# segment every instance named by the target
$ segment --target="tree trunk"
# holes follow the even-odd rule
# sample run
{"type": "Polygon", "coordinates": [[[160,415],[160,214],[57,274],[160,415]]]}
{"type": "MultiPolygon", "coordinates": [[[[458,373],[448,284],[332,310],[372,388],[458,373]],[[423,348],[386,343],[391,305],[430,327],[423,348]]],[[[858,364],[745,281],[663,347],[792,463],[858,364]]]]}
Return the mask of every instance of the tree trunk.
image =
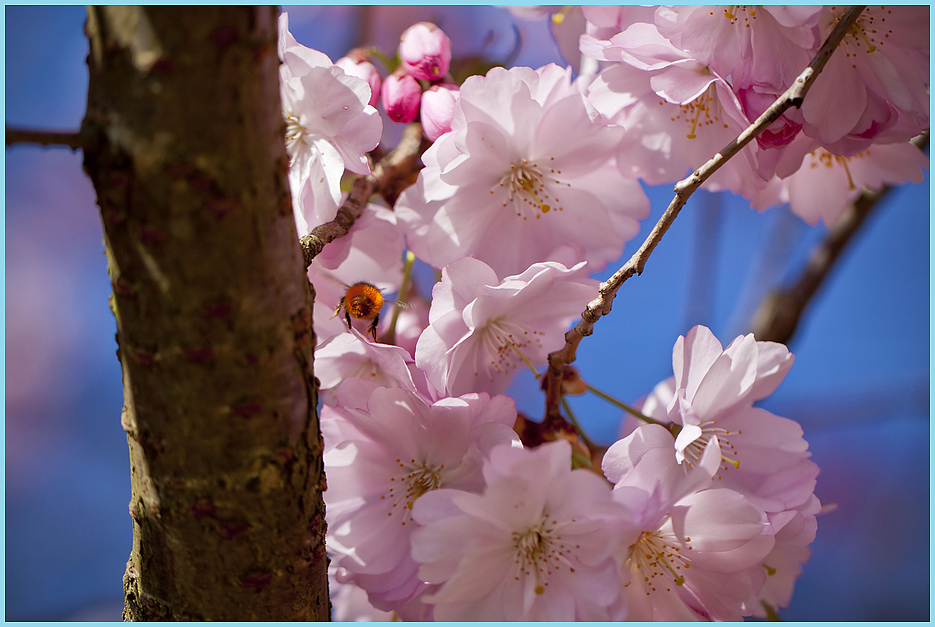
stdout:
{"type": "Polygon", "coordinates": [[[124,579],[126,620],[328,620],[329,614],[324,531],[322,444],[316,411],[317,388],[313,373],[312,291],[305,276],[286,177],[288,167],[279,97],[276,7],[90,7],[88,23],[90,81],[87,113],[83,125],[85,167],[97,191],[109,264],[125,398],[122,422],[128,436],[132,484],[133,547],[124,579]]]}

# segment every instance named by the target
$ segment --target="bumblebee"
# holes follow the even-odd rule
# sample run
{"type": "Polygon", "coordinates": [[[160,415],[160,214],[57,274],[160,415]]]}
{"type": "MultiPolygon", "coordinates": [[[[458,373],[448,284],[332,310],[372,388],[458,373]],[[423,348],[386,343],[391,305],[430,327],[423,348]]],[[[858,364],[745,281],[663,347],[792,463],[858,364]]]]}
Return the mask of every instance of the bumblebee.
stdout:
{"type": "Polygon", "coordinates": [[[346,292],[336,307],[334,317],[338,316],[343,308],[348,327],[351,327],[351,318],[372,321],[368,330],[369,335],[376,341],[377,327],[379,323],[379,314],[384,304],[384,299],[380,289],[367,282],[357,282],[347,288],[346,292]]]}

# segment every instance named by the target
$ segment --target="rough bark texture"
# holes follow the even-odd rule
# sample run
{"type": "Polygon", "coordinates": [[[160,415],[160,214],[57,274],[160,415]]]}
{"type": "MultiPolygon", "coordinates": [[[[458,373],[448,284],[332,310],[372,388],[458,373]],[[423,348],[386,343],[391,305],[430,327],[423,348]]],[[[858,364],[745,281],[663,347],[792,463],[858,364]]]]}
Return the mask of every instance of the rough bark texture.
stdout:
{"type": "Polygon", "coordinates": [[[133,546],[124,581],[126,620],[328,620],[329,613],[324,536],[322,444],[316,412],[317,389],[311,370],[314,341],[311,325],[312,300],[292,215],[279,99],[276,7],[90,7],[88,20],[90,84],[87,115],[84,121],[85,165],[97,191],[108,257],[125,394],[122,422],[127,433],[131,463],[133,546]]]}

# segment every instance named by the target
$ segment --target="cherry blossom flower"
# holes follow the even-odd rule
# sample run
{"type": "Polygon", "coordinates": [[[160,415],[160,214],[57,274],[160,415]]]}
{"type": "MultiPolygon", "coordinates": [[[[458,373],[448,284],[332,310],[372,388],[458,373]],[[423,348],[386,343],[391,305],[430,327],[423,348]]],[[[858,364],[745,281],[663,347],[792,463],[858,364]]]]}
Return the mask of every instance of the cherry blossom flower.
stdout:
{"type": "Polygon", "coordinates": [[[519,442],[511,428],[516,418],[515,403],[509,397],[470,393],[459,398],[446,398],[431,404],[411,391],[399,388],[376,388],[364,408],[322,407],[321,426],[325,445],[324,460],[330,488],[325,493],[329,530],[328,545],[337,555],[336,564],[347,571],[346,581],[352,581],[368,591],[371,604],[382,610],[396,609],[416,598],[427,587],[416,574],[417,567],[410,557],[410,534],[416,526],[412,521],[411,508],[425,493],[441,488],[480,491],[485,483],[480,469],[485,453],[497,444],[519,442]]]}
{"type": "Polygon", "coordinates": [[[632,528],[621,535],[615,552],[624,592],[621,602],[629,611],[629,620],[736,620],[753,612],[753,604],[763,580],[762,560],[774,545],[767,515],[739,493],[723,488],[710,489],[720,464],[721,450],[717,436],[712,436],[705,444],[696,463],[677,464],[672,454],[673,435],[663,425],[645,424],[609,448],[603,457],[602,468],[607,478],[615,484],[614,495],[617,501],[628,507],[632,528]]]}
{"type": "Polygon", "coordinates": [[[837,156],[815,145],[815,141],[804,137],[793,144],[778,165],[777,176],[771,180],[768,186],[751,198],[751,206],[761,211],[772,205],[788,202],[792,211],[812,226],[821,221],[830,226],[840,218],[851,203],[866,189],[879,190],[885,184],[895,185],[907,182],[921,183],[924,179],[924,169],[928,168],[929,161],[925,154],[911,143],[893,144],[876,144],[864,151],[850,157],[837,156]],[[791,174],[780,178],[796,160],[796,155],[812,147],[801,162],[801,166],[791,174]]]}
{"type": "Polygon", "coordinates": [[[679,425],[677,437],[666,446],[663,438],[654,438],[653,445],[667,448],[679,465],[697,463],[707,442],[714,437],[718,438],[723,460],[716,475],[719,487],[731,488],[741,493],[766,512],[776,512],[797,507],[808,500],[813,494],[818,468],[809,458],[808,447],[798,423],[752,406],[753,402],[766,397],[776,389],[792,365],[793,357],[783,345],[767,342],[756,342],[752,335],[739,336],[725,350],[707,327],[695,326],[685,337],[679,336],[673,352],[674,381],[657,387],[644,405],[650,416],[662,422],[679,425]]]}
{"type": "Polygon", "coordinates": [[[764,574],[760,565],[775,543],[767,516],[738,493],[727,489],[712,489],[691,493],[674,501],[660,497],[659,492],[627,486],[613,490],[613,497],[628,508],[634,526],[621,535],[614,552],[620,574],[623,595],[621,600],[628,613],[627,620],[649,621],[741,620],[743,616],[752,614],[764,574]]]}
{"type": "Polygon", "coordinates": [[[532,450],[500,446],[493,449],[483,471],[488,484],[481,495],[452,490],[440,490],[424,496],[415,505],[412,516],[422,527],[413,534],[412,556],[421,564],[418,576],[441,587],[424,598],[434,605],[434,619],[444,621],[531,621],[608,620],[607,609],[619,595],[612,559],[607,553],[613,527],[607,521],[621,516],[624,510],[612,501],[608,484],[590,471],[571,469],[571,445],[559,440],[532,450]]]}
{"type": "Polygon", "coordinates": [[[498,393],[506,389],[517,369],[527,362],[533,366],[546,364],[548,353],[562,347],[568,324],[578,317],[586,304],[596,293],[597,282],[583,276],[584,262],[569,269],[557,262],[535,263],[520,275],[510,276],[500,281],[492,269],[481,261],[468,257],[447,266],[442,270],[442,280],[434,286],[428,326],[416,345],[415,361],[436,388],[453,395],[474,391],[498,393]]]}
{"type": "Polygon", "coordinates": [[[283,63],[280,67],[281,98],[286,126],[286,142],[290,160],[289,178],[299,235],[305,235],[314,227],[334,218],[340,201],[340,179],[346,168],[358,174],[370,174],[366,153],[378,146],[382,133],[382,121],[376,110],[368,104],[371,94],[367,83],[334,65],[326,55],[298,44],[288,29],[288,15],[284,12],[280,17],[279,55],[283,63]]]}
{"type": "Polygon", "coordinates": [[[722,76],[731,76],[733,87],[754,84],[769,85],[783,92],[808,64],[817,48],[815,28],[822,8],[817,6],[715,6],[711,5],[679,6],[665,5],[656,9],[654,22],[660,33],[674,45],[722,76]]]}
{"type": "Polygon", "coordinates": [[[571,250],[575,259],[586,259],[592,272],[601,269],[609,260],[618,258],[625,242],[638,232],[638,221],[648,215],[648,201],[638,184],[617,173],[612,156],[624,129],[608,125],[571,82],[570,71],[550,64],[537,70],[526,68],[492,68],[485,77],[471,76],[463,83],[452,120],[452,131],[438,139],[423,155],[425,165],[415,185],[403,192],[395,207],[409,246],[420,258],[438,268],[470,255],[490,265],[501,276],[520,273],[537,261],[556,260],[560,250],[571,250]]]}
{"type": "MultiPolygon", "coordinates": [[[[628,129],[617,149],[617,163],[624,175],[638,177],[652,185],[676,181],[704,163],[731,141],[749,125],[741,104],[725,78],[703,63],[689,56],[662,36],[653,24],[637,22],[609,40],[598,40],[587,35],[582,38],[582,53],[603,60],[621,61],[602,71],[588,87],[587,97],[605,116],[628,129]]],[[[704,189],[727,190],[749,197],[767,183],[757,175],[757,145],[749,144],[705,182],[704,189]]]]}
{"type": "MultiPolygon", "coordinates": [[[[407,363],[412,363],[412,358],[405,349],[393,345],[371,343],[355,328],[350,332],[340,333],[319,344],[315,351],[315,370],[320,386],[320,396],[325,404],[344,406],[344,402],[338,400],[340,389],[352,379],[364,379],[374,388],[381,387],[401,387],[416,393],[417,389],[407,363]]],[[[359,388],[355,388],[354,395],[369,397],[369,393],[360,394],[359,388]]]]}
{"type": "Polygon", "coordinates": [[[766,572],[765,582],[759,594],[754,617],[767,617],[763,603],[775,609],[782,609],[787,607],[791,599],[795,582],[802,573],[801,565],[810,559],[811,553],[809,546],[815,539],[817,531],[817,515],[821,507],[819,500],[813,495],[806,503],[795,509],[769,514],[770,523],[775,532],[775,547],[763,560],[763,567],[766,572]]]}
{"type": "MultiPolygon", "coordinates": [[[[862,13],[816,80],[802,106],[805,134],[817,140],[827,150],[837,155],[851,156],[867,149],[873,143],[905,142],[929,127],[929,7],[921,6],[869,6],[862,13]]],[[[823,38],[829,33],[846,10],[846,6],[824,7],[819,24],[823,38]]]]}

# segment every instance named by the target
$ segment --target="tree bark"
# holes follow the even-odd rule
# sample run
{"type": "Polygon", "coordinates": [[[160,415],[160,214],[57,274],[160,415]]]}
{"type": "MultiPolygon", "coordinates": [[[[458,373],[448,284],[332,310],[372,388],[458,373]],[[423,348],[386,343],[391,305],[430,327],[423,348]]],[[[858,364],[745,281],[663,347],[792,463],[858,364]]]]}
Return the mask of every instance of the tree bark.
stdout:
{"type": "Polygon", "coordinates": [[[325,543],[323,450],[316,411],[317,387],[312,370],[314,339],[311,320],[313,294],[305,275],[286,177],[288,167],[279,97],[276,7],[234,7],[90,7],[86,31],[90,40],[88,109],[82,128],[86,169],[96,189],[104,231],[125,396],[122,424],[127,432],[131,465],[133,545],[125,576],[125,620],[329,620],[325,543]]]}

